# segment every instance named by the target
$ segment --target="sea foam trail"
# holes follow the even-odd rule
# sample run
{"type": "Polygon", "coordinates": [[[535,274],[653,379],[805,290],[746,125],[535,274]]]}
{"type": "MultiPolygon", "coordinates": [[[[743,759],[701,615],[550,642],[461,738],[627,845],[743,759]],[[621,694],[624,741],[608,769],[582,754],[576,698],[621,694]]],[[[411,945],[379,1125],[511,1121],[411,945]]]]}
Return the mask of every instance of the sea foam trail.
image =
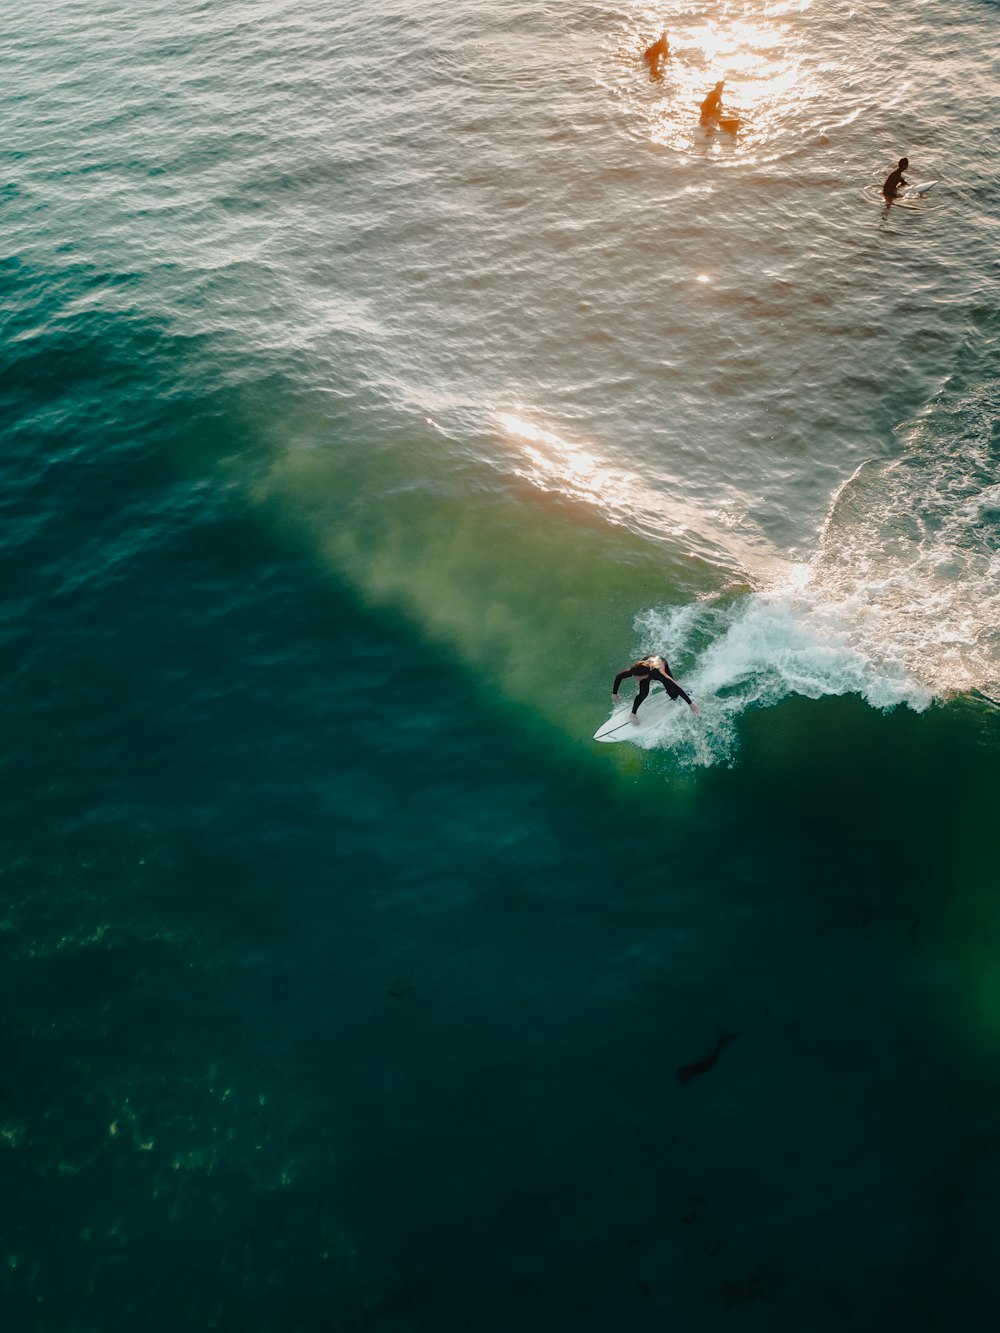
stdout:
{"type": "Polygon", "coordinates": [[[750,707],[773,705],[788,697],[857,694],[877,710],[904,704],[918,711],[953,693],[976,691],[995,696],[1000,675],[1000,489],[992,423],[996,416],[982,394],[976,398],[942,399],[902,433],[907,452],[900,458],[863,464],[834,497],[816,556],[774,584],[726,606],[702,603],[678,609],[651,609],[637,620],[643,648],[669,650],[674,661],[695,660],[684,672],[685,684],[703,707],[699,720],[680,709],[648,743],[650,747],[669,746],[681,762],[705,765],[730,759],[736,749],[738,717],[750,707]]]}
{"type": "Polygon", "coordinates": [[[772,706],[795,694],[812,699],[856,693],[877,709],[889,709],[904,703],[919,711],[931,704],[935,692],[908,670],[905,662],[888,655],[876,662],[860,636],[854,606],[825,603],[811,583],[809,567],[801,566],[787,583],[745,598],[724,608],[705,604],[643,613],[637,624],[644,645],[666,647],[678,665],[693,648],[697,655],[694,667],[681,672],[684,685],[698,702],[702,713],[696,718],[685,709],[678,709],[646,743],[647,748],[669,747],[681,764],[706,766],[731,760],[738,746],[738,721],[749,708],[772,706]]]}

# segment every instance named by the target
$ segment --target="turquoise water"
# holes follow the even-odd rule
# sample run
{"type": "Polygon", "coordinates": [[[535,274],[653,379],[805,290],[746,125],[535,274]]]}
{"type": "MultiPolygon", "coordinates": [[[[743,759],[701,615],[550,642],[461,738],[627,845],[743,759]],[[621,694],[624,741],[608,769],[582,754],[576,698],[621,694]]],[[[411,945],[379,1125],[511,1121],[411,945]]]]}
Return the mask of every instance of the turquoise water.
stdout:
{"type": "Polygon", "coordinates": [[[56,2],[6,16],[3,177],[3,668],[0,1145],[0,1307],[11,1330],[487,1330],[993,1330],[998,1291],[997,825],[1000,665],[999,188],[991,159],[999,71],[995,4],[715,3],[677,9],[519,4],[332,6],[310,0],[124,5],[56,2]],[[703,713],[677,708],[647,748],[593,745],[616,670],[647,650],[664,650],[703,713]],[[742,123],[735,137],[698,128],[697,102],[719,77],[742,123]],[[883,209],[879,184],[903,152],[932,194],[883,209]],[[665,23],[676,55],[656,84],[638,56],[665,23]],[[677,1079],[733,1035],[702,1076],[677,1079]]]}

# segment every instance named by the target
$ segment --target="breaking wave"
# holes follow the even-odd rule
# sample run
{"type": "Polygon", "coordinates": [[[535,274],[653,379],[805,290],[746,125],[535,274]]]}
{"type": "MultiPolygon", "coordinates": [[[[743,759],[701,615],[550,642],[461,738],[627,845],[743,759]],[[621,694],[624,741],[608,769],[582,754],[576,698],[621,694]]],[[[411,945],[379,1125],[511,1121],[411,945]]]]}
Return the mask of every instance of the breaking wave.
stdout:
{"type": "Polygon", "coordinates": [[[863,464],[834,496],[816,556],[781,581],[732,603],[705,602],[678,609],[652,609],[637,624],[644,649],[667,647],[704,712],[698,721],[679,709],[649,745],[669,745],[683,763],[709,764],[730,758],[736,748],[738,719],[748,708],[772,705],[787,697],[856,694],[879,710],[904,704],[918,711],[954,693],[997,694],[1000,674],[1000,418],[992,388],[971,398],[943,396],[918,420],[901,429],[902,457],[863,464]]]}

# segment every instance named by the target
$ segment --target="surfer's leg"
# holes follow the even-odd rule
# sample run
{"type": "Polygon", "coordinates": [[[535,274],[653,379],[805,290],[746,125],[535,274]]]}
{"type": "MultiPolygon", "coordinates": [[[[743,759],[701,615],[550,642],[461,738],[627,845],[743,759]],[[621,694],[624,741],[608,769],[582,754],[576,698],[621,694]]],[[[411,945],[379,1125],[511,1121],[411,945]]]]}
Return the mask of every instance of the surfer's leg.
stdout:
{"type": "Polygon", "coordinates": [[[640,681],[639,690],[632,706],[632,714],[635,715],[640,705],[648,695],[650,687],[650,681],[648,677],[640,681]]]}

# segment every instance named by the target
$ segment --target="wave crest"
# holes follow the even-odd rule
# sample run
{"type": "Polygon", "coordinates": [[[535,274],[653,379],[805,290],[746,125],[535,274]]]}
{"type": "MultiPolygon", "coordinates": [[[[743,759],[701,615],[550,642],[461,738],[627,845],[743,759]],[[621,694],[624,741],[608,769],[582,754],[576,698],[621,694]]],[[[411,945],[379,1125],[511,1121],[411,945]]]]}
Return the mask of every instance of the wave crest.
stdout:
{"type": "Polygon", "coordinates": [[[669,745],[682,762],[706,764],[730,758],[736,746],[738,717],[749,707],[771,705],[795,693],[809,698],[854,693],[879,710],[904,704],[918,711],[951,693],[976,691],[995,696],[1000,678],[1000,485],[992,402],[944,398],[902,432],[908,452],[901,458],[863,464],[834,497],[816,556],[778,583],[727,606],[705,604],[646,612],[637,623],[645,647],[697,661],[684,680],[704,708],[699,728],[683,717],[671,717],[652,745],[669,745]]]}

